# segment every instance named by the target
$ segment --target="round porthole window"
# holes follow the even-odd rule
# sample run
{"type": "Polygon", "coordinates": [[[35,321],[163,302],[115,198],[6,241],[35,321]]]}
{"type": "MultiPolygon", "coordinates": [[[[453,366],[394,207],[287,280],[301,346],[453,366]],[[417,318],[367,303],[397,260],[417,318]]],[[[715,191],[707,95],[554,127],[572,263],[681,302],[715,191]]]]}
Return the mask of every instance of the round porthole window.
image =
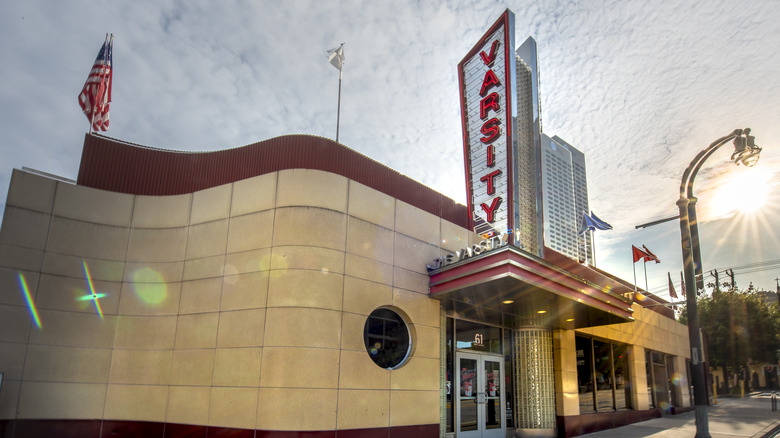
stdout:
{"type": "Polygon", "coordinates": [[[364,328],[364,339],[365,347],[370,357],[378,366],[388,369],[395,369],[404,364],[411,352],[412,340],[409,328],[402,316],[389,308],[380,308],[373,311],[367,318],[364,328]]]}

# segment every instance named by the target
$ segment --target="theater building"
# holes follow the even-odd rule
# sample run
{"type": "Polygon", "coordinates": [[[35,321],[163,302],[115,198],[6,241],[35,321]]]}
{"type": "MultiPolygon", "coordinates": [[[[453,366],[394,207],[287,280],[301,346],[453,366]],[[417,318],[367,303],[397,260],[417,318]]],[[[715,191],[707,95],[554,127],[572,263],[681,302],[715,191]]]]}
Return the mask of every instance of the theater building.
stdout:
{"type": "Polygon", "coordinates": [[[459,64],[467,196],[466,206],[330,139],[304,135],[283,136],[233,149],[196,153],[156,149],[89,133],[85,138],[76,182],[29,169],[14,170],[0,231],[0,437],[328,437],[332,438],[574,436],[690,409],[688,333],[663,301],[599,269],[550,249],[545,235],[540,151],[541,125],[536,82],[536,46],[532,39],[514,49],[514,16],[507,10],[459,64]]]}
{"type": "Polygon", "coordinates": [[[486,238],[471,231],[467,208],[381,164],[328,139],[301,135],[280,137],[239,148],[207,153],[187,153],[144,147],[96,135],[86,135],[77,182],[26,170],[13,171],[0,236],[0,434],[9,437],[189,436],[312,437],[571,436],[657,416],[690,405],[686,363],[689,356],[687,331],[655,297],[633,293],[633,287],[610,275],[542,247],[541,257],[510,242],[507,235],[486,238]]]}

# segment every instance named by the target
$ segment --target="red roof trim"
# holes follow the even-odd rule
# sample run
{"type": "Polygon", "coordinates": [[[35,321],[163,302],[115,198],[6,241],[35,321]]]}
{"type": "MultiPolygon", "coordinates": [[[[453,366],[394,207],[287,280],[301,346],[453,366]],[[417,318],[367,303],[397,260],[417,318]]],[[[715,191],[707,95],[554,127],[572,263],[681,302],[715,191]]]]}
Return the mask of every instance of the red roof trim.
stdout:
{"type": "MultiPolygon", "coordinates": [[[[635,285],[596,267],[592,266],[585,266],[570,258],[547,247],[544,247],[544,259],[549,262],[587,280],[602,283],[614,290],[624,294],[634,292],[636,288],[635,285]]],[[[637,289],[644,296],[640,299],[635,299],[635,303],[643,306],[652,311],[671,319],[675,319],[675,314],[673,310],[662,305],[670,303],[661,298],[642,289],[637,289]]]]}
{"type": "Polygon", "coordinates": [[[236,148],[209,152],[184,152],[145,147],[99,135],[87,134],[85,138],[77,184],[104,190],[140,195],[162,196],[189,193],[281,170],[292,169],[316,169],[344,176],[465,228],[469,225],[468,208],[434,190],[384,165],[329,139],[306,135],[287,135],[236,148]]]}

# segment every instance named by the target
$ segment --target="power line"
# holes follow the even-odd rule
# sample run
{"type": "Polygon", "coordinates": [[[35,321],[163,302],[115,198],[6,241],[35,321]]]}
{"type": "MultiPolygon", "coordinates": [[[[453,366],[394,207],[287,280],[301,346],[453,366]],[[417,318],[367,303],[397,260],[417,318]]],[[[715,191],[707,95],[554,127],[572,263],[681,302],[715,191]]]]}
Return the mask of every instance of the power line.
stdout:
{"type": "Polygon", "coordinates": [[[780,259],[774,259],[776,260],[771,260],[753,263],[738,266],[720,267],[716,270],[721,271],[727,269],[732,269],[736,272],[743,269],[750,269],[763,267],[763,269],[758,269],[750,272],[756,272],[760,270],[766,270],[771,269],[776,267],[780,267],[780,259]]]}
{"type": "MultiPolygon", "coordinates": [[[[755,273],[775,269],[780,269],[780,259],[766,261],[753,263],[737,266],[732,268],[730,267],[722,267],[714,269],[712,271],[724,272],[730,270],[732,271],[734,276],[755,273]]],[[[649,292],[659,296],[664,295],[669,296],[668,286],[662,285],[653,288],[647,292],[649,292]]],[[[708,274],[704,274],[706,278],[708,274]]]]}
{"type": "MultiPolygon", "coordinates": [[[[780,259],[775,259],[773,260],[769,260],[730,267],[724,267],[714,268],[713,271],[724,272],[730,270],[732,271],[734,276],[743,275],[770,270],[775,269],[780,269],[780,259]]],[[[668,285],[659,285],[647,291],[653,294],[660,296],[669,296],[668,285]]],[[[712,275],[704,273],[705,278],[712,275]]],[[[678,295],[681,291],[677,291],[678,295]]]]}

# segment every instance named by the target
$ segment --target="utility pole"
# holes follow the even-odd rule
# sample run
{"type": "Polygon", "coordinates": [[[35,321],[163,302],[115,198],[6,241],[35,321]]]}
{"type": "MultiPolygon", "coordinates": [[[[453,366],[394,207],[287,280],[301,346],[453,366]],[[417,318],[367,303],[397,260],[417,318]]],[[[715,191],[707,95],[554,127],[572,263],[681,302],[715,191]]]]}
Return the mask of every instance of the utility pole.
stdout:
{"type": "Polygon", "coordinates": [[[732,291],[736,289],[736,284],[735,282],[733,269],[730,269],[726,270],[726,275],[730,276],[731,282],[731,289],[732,291]]]}
{"type": "Polygon", "coordinates": [[[709,273],[715,277],[715,290],[716,292],[720,292],[719,274],[717,270],[714,270],[709,272],[709,273]]]}

